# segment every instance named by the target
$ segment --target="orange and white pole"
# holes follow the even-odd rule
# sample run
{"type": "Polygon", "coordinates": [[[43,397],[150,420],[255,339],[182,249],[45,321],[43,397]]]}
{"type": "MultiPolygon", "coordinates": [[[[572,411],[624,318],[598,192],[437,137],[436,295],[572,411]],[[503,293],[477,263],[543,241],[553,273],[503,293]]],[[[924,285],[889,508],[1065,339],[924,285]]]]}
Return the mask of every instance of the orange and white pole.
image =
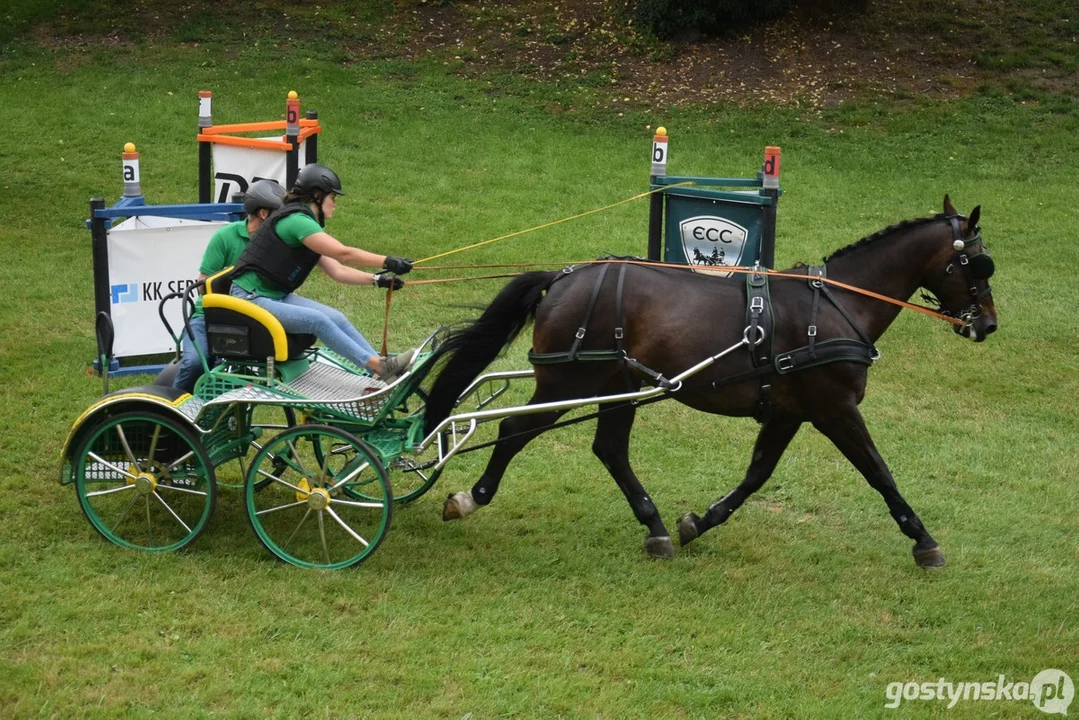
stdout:
{"type": "MultiPolygon", "coordinates": [[[[210,142],[199,142],[199,171],[199,203],[210,203],[213,183],[211,175],[212,157],[212,150],[210,142]]],[[[200,90],[198,94],[198,131],[199,135],[213,126],[211,110],[212,98],[212,92],[208,90],[200,90]]]]}
{"type": "Polygon", "coordinates": [[[141,193],[139,163],[139,154],[136,150],[136,146],[129,142],[124,145],[124,150],[122,154],[122,171],[124,184],[123,197],[128,198],[141,197],[141,193]]]}
{"type": "Polygon", "coordinates": [[[781,160],[781,148],[777,146],[766,146],[762,171],[762,193],[771,199],[771,203],[763,207],[761,244],[760,253],[760,265],[766,268],[773,268],[775,264],[775,244],[777,212],[777,206],[780,192],[779,187],[779,180],[781,160]]]}
{"type": "Polygon", "coordinates": [[[652,151],[651,174],[653,177],[666,176],[667,172],[668,148],[668,138],[666,128],[662,127],[658,127],[653,138],[652,151]]]}
{"type": "Polygon", "coordinates": [[[213,127],[211,110],[212,100],[212,91],[203,90],[198,92],[199,106],[199,113],[198,128],[204,128],[213,127]]]}
{"type": "MultiPolygon", "coordinates": [[[[653,192],[650,197],[649,209],[648,242],[647,256],[650,261],[662,261],[663,229],[664,201],[664,192],[653,192]]],[[[663,127],[657,127],[653,139],[651,157],[651,189],[655,190],[657,179],[667,175],[668,146],[667,130],[663,127]]]]}
{"type": "Polygon", "coordinates": [[[781,148],[777,146],[768,146],[765,148],[763,168],[763,188],[774,189],[779,187],[779,179],[781,159],[781,148]]]}
{"type": "Polygon", "coordinates": [[[286,160],[286,188],[291,189],[298,174],[299,168],[300,99],[295,91],[288,91],[286,106],[286,140],[289,145],[286,160]]]}
{"type": "Polygon", "coordinates": [[[296,91],[289,91],[287,96],[286,107],[286,134],[291,137],[295,137],[299,135],[300,129],[299,123],[300,115],[300,100],[296,91]]]}

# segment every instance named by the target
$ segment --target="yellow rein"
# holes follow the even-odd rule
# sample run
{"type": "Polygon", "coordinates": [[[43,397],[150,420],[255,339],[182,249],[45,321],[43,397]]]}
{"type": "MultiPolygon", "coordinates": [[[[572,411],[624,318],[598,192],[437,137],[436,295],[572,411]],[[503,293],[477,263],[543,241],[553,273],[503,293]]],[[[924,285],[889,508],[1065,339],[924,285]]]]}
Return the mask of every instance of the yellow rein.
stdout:
{"type": "Polygon", "coordinates": [[[546,223],[530,228],[518,231],[431,256],[415,261],[414,266],[464,251],[550,227],[581,218],[631,202],[674,187],[694,185],[693,181],[687,181],[679,183],[663,186],[602,207],[590,210],[568,217],[546,223]]]}
{"type": "MultiPolygon", "coordinates": [[[[694,185],[692,180],[656,188],[602,207],[451,250],[415,261],[412,265],[417,266],[437,259],[578,219],[647,197],[674,187],[694,185]]],[[[930,308],[890,297],[828,278],[819,278],[823,283],[876,299],[946,321],[961,328],[967,324],[958,319],[938,312],[930,308]]],[[[807,275],[739,266],[725,266],[717,272],[728,272],[741,274],[760,273],[770,276],[807,280],[807,275]]],[[[500,268],[549,267],[553,263],[522,263],[470,266],[450,266],[413,268],[417,270],[434,270],[500,268]]],[[[561,264],[561,268],[567,265],[586,265],[601,262],[624,263],[685,269],[689,266],[681,264],[634,260],[588,260],[580,262],[561,264]]],[[[482,276],[405,281],[410,285],[430,284],[470,280],[514,277],[521,273],[503,273],[482,276]]],[[[382,355],[387,353],[390,308],[393,294],[392,289],[387,293],[383,334],[382,355]]]]}

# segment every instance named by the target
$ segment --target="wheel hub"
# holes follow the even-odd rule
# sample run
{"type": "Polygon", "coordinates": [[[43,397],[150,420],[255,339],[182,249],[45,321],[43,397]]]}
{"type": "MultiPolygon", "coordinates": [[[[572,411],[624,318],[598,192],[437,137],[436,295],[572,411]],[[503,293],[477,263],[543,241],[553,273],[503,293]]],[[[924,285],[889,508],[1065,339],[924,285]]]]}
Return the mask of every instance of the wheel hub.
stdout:
{"type": "Polygon", "coordinates": [[[140,472],[136,477],[134,483],[137,492],[142,495],[148,495],[154,492],[157,486],[157,479],[153,474],[145,472],[140,472]]]}
{"type": "Polygon", "coordinates": [[[307,502],[310,508],[317,510],[322,510],[328,508],[331,502],[331,498],[329,492],[324,488],[313,488],[307,496],[307,502]]]}

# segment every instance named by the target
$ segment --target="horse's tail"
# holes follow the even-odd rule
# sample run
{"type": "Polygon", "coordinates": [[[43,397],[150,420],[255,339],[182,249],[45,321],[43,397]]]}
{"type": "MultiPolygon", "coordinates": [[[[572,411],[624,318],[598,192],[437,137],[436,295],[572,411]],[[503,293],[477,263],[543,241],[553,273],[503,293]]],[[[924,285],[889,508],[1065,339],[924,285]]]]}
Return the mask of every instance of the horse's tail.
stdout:
{"type": "Polygon", "coordinates": [[[452,331],[441,343],[435,353],[435,361],[441,356],[450,357],[433,383],[425,403],[425,436],[452,412],[460,393],[495,359],[505,346],[511,343],[533,318],[544,292],[560,273],[556,272],[527,272],[516,278],[503,288],[478,319],[459,330],[452,331]]]}

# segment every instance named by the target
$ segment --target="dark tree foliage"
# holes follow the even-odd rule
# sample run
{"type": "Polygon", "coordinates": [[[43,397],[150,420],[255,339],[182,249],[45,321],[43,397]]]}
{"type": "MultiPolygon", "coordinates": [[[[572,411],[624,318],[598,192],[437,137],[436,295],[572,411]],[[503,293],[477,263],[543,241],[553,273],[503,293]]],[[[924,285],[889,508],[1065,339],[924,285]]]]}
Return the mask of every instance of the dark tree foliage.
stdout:
{"type": "Polygon", "coordinates": [[[635,0],[633,14],[636,25],[662,39],[670,38],[685,32],[698,32],[708,34],[719,34],[742,29],[748,26],[780,16],[794,5],[794,0],[635,0]]]}

